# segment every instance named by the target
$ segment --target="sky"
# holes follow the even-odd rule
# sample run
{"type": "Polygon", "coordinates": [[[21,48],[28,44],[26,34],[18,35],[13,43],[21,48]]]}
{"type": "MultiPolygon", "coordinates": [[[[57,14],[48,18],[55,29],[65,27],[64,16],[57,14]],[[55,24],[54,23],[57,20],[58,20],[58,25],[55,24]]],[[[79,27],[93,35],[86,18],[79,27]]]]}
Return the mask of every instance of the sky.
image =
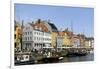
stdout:
{"type": "Polygon", "coordinates": [[[46,21],[50,20],[53,24],[54,22],[55,26],[59,29],[57,30],[63,30],[67,28],[69,28],[70,31],[72,27],[74,33],[77,34],[81,34],[83,33],[88,37],[94,36],[94,10],[93,8],[77,7],[63,6],[59,6],[43,5],[27,4],[15,4],[14,7],[14,19],[17,21],[22,22],[20,21],[24,20],[24,23],[33,22],[31,21],[36,21],[37,19],[48,20],[46,21]]]}

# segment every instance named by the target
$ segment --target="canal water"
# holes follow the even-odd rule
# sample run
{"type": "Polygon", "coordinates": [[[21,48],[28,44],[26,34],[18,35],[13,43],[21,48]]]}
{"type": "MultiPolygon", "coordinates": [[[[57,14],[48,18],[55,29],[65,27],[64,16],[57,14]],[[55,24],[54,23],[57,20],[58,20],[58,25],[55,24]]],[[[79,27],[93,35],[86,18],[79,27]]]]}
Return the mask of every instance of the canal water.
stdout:
{"type": "Polygon", "coordinates": [[[89,55],[82,56],[78,56],[68,57],[64,57],[64,59],[59,61],[60,62],[74,62],[87,61],[93,61],[94,59],[94,54],[87,54],[89,55]]]}
{"type": "Polygon", "coordinates": [[[94,59],[94,54],[92,54],[94,53],[83,56],[75,56],[65,57],[61,60],[57,61],[54,60],[53,62],[44,62],[42,61],[37,63],[37,64],[41,64],[52,63],[61,63],[65,62],[63,63],[70,62],[75,62],[88,61],[93,61],[94,59]]]}
{"type": "Polygon", "coordinates": [[[52,62],[50,61],[45,61],[47,62],[41,61],[37,61],[39,62],[34,63],[31,61],[32,62],[28,61],[30,62],[19,63],[15,63],[15,65],[27,65],[38,64],[42,64],[55,63],[61,63],[74,62],[79,62],[84,61],[82,62],[87,61],[93,61],[94,59],[94,54],[87,54],[89,55],[81,56],[73,56],[67,57],[67,56],[62,59],[63,60],[59,60],[55,61],[57,60],[52,60],[52,62]]]}

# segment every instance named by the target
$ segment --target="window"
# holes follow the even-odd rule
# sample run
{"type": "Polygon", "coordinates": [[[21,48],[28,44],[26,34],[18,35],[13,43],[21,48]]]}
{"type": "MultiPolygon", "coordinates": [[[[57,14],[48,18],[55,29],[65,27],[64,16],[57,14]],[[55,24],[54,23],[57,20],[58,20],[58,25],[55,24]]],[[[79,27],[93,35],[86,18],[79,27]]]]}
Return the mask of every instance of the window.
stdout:
{"type": "Polygon", "coordinates": [[[28,32],[28,36],[30,33],[31,32],[28,32]]]}
{"type": "Polygon", "coordinates": [[[27,39],[28,41],[28,36],[27,39]]]}
{"type": "Polygon", "coordinates": [[[32,37],[30,37],[30,40],[32,40],[32,37]]]}
{"type": "Polygon", "coordinates": [[[29,33],[32,34],[32,32],[29,33]]]}
{"type": "Polygon", "coordinates": [[[30,40],[30,37],[28,37],[28,40],[30,40]]]}
{"type": "Polygon", "coordinates": [[[42,42],[42,37],[41,40],[42,42]]]}
{"type": "Polygon", "coordinates": [[[36,34],[36,32],[33,33],[36,34]]]}
{"type": "Polygon", "coordinates": [[[27,35],[27,32],[24,33],[27,35]]]}
{"type": "Polygon", "coordinates": [[[42,33],[39,34],[42,35],[42,33]]]}
{"type": "Polygon", "coordinates": [[[28,40],[28,37],[26,37],[26,40],[28,40]]]}
{"type": "Polygon", "coordinates": [[[29,40],[29,37],[27,37],[27,40],[29,40]]]}
{"type": "Polygon", "coordinates": [[[27,42],[27,38],[26,36],[26,40],[27,42]]]}
{"type": "Polygon", "coordinates": [[[16,40],[16,35],[14,33],[14,37],[16,40]]]}
{"type": "Polygon", "coordinates": [[[39,39],[40,41],[40,38],[39,39]]]}
{"type": "Polygon", "coordinates": [[[29,40],[29,37],[27,37],[27,40],[29,40]]]}
{"type": "Polygon", "coordinates": [[[26,56],[26,60],[28,57],[29,56],[26,56]]]}
{"type": "Polygon", "coordinates": [[[39,39],[40,41],[40,38],[39,39]]]}
{"type": "Polygon", "coordinates": [[[36,37],[34,37],[34,40],[36,40],[36,37]]]}

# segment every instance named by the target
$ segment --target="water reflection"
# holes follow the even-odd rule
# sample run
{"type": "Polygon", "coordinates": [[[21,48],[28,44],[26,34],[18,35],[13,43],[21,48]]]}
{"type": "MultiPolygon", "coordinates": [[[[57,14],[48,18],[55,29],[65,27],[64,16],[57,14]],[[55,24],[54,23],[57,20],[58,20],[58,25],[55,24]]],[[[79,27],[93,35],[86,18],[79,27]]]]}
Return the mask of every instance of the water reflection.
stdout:
{"type": "Polygon", "coordinates": [[[60,62],[72,62],[85,61],[93,61],[94,59],[94,54],[89,54],[85,56],[80,56],[68,57],[64,57],[64,59],[59,61],[60,62]]]}
{"type": "Polygon", "coordinates": [[[94,54],[89,54],[85,56],[76,56],[64,57],[63,60],[59,60],[59,61],[54,60],[53,62],[46,62],[40,61],[36,64],[40,64],[51,63],[57,63],[70,62],[74,62],[87,61],[93,61],[94,59],[94,54]]]}

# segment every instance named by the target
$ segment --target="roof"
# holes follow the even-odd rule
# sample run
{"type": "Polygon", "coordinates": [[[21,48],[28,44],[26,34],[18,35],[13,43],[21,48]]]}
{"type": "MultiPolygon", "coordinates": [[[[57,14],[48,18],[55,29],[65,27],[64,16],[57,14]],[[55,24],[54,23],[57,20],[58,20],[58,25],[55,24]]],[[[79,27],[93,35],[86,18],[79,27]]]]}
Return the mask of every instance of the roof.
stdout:
{"type": "Polygon", "coordinates": [[[94,40],[94,38],[93,37],[90,37],[86,38],[86,40],[94,40]]]}
{"type": "Polygon", "coordinates": [[[49,32],[48,28],[41,22],[42,23],[35,23],[34,28],[36,25],[38,29],[41,28],[41,30],[45,32],[49,32]]]}
{"type": "Polygon", "coordinates": [[[53,32],[58,32],[58,30],[56,26],[52,23],[48,23],[51,27],[53,32]]]}
{"type": "Polygon", "coordinates": [[[34,29],[34,25],[35,26],[39,27],[37,28],[41,27],[43,31],[48,32],[51,30],[53,32],[58,32],[58,29],[57,28],[53,23],[44,21],[40,19],[39,19],[34,23],[32,25],[32,23],[29,25],[33,26],[34,29]],[[49,24],[49,28],[48,26],[49,24]],[[47,24],[47,25],[46,26],[46,24],[47,24]]]}
{"type": "Polygon", "coordinates": [[[33,28],[34,29],[36,30],[46,32],[50,32],[47,27],[43,22],[43,20],[42,22],[39,18],[35,23],[29,23],[33,28]],[[37,28],[38,29],[36,29],[36,28],[37,28]],[[40,30],[40,29],[41,29],[42,30],[40,30]]]}
{"type": "Polygon", "coordinates": [[[59,31],[58,34],[60,36],[66,36],[66,35],[71,37],[72,35],[72,33],[71,32],[59,31]]]}

